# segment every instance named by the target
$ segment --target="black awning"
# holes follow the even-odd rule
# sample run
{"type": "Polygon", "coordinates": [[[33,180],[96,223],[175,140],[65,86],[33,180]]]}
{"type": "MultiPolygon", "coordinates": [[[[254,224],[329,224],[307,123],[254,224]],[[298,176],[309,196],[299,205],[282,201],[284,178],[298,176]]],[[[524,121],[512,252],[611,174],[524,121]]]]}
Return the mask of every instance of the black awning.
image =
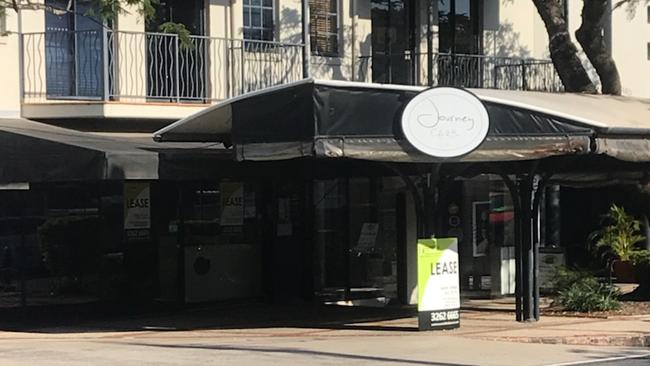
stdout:
{"type": "MultiPolygon", "coordinates": [[[[173,124],[155,133],[156,141],[222,141],[233,142],[238,160],[275,160],[308,156],[325,157],[343,157],[383,161],[421,162],[441,160],[419,152],[405,140],[401,128],[401,114],[406,104],[424,88],[418,87],[341,82],[327,82],[308,80],[271,88],[225,101],[197,114],[173,124]]],[[[491,124],[486,140],[473,152],[463,157],[443,160],[448,161],[494,161],[527,160],[559,155],[589,153],[595,129],[587,124],[541,111],[537,111],[481,98],[487,108],[491,124]]]]}
{"type": "MultiPolygon", "coordinates": [[[[137,180],[178,179],[174,172],[179,164],[186,173],[191,167],[186,164],[184,157],[190,154],[196,157],[208,156],[212,159],[227,159],[232,156],[222,148],[201,144],[192,143],[164,145],[156,144],[149,139],[121,137],[111,137],[66,129],[23,119],[0,119],[0,184],[35,182],[112,180],[137,180]]],[[[204,167],[194,167],[195,175],[201,175],[204,167]]],[[[193,174],[188,174],[183,178],[190,179],[193,174]]]]}

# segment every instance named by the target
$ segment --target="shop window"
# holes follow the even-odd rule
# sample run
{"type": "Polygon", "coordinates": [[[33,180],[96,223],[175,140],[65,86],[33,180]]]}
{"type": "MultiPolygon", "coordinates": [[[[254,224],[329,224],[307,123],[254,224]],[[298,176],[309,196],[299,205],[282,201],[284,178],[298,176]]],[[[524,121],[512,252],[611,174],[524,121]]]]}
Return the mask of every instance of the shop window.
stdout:
{"type": "Polygon", "coordinates": [[[338,56],[338,7],[337,0],[310,0],[310,33],[311,49],[313,54],[317,55],[334,57],[338,56]]]}
{"type": "Polygon", "coordinates": [[[244,39],[248,40],[273,41],[274,37],[274,11],[273,0],[244,0],[243,8],[244,28],[244,39]]]}
{"type": "Polygon", "coordinates": [[[647,44],[647,58],[650,62],[650,42],[648,43],[647,44]]]}

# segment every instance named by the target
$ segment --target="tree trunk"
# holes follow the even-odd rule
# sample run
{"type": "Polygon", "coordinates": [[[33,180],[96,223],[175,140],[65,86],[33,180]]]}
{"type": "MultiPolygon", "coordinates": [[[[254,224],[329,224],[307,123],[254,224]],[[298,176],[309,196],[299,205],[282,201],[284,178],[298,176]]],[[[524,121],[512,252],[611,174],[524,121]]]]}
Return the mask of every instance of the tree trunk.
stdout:
{"type": "Polygon", "coordinates": [[[620,77],[615,62],[611,56],[605,41],[603,21],[608,10],[609,0],[584,0],[582,12],[582,22],[580,27],[575,33],[577,39],[591,63],[594,67],[600,78],[602,86],[602,93],[606,94],[621,95],[621,86],[620,77]]]}
{"type": "Polygon", "coordinates": [[[589,77],[578,56],[578,50],[571,40],[566,19],[564,13],[564,0],[533,0],[534,3],[546,27],[549,38],[549,49],[552,61],[567,92],[573,92],[596,93],[597,89],[589,77]]]}

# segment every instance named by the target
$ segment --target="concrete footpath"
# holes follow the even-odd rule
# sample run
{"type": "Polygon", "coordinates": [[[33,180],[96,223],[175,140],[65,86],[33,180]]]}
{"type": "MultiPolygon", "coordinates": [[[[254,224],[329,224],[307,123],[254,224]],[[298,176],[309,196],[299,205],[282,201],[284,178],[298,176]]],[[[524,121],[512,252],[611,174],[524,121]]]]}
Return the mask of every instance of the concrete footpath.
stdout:
{"type": "Polygon", "coordinates": [[[268,306],[260,303],[171,313],[97,320],[70,325],[19,327],[0,326],[0,365],[187,365],[200,364],[275,365],[293,364],[326,365],[393,365],[397,364],[438,365],[564,365],[630,357],[644,357],[629,364],[647,364],[650,353],[650,315],[604,319],[544,316],[538,323],[516,323],[513,313],[501,311],[462,311],[460,329],[441,332],[417,332],[414,309],[387,309],[322,306],[268,306]]]}
{"type": "MultiPolygon", "coordinates": [[[[335,306],[313,306],[309,305],[275,306],[259,304],[247,304],[141,316],[124,317],[82,322],[74,325],[42,326],[0,326],[0,339],[28,337],[64,337],[82,334],[89,336],[93,334],[152,332],[186,332],[207,330],[230,337],[255,335],[266,336],[288,336],[307,333],[323,336],[345,336],[352,335],[373,336],[391,334],[418,334],[415,309],[391,308],[370,308],[335,306]]],[[[645,315],[602,318],[556,316],[542,315],[540,322],[516,323],[514,313],[507,311],[463,310],[461,314],[461,325],[459,329],[435,333],[464,338],[529,343],[639,347],[650,347],[650,314],[645,315]]]]}

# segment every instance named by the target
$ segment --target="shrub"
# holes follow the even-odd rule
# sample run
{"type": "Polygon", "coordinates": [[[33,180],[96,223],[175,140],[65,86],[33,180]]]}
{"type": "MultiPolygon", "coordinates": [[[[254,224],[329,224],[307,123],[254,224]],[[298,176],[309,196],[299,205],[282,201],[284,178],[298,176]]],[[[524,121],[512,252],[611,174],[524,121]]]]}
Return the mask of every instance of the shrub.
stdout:
{"type": "Polygon", "coordinates": [[[618,300],[620,293],[616,287],[606,283],[601,283],[589,272],[563,268],[557,272],[555,284],[556,283],[559,290],[556,299],[567,311],[587,312],[615,310],[620,308],[620,303],[618,300]]]}
{"type": "Polygon", "coordinates": [[[650,266],[650,250],[639,250],[632,253],[630,259],[635,266],[650,266]]]}

